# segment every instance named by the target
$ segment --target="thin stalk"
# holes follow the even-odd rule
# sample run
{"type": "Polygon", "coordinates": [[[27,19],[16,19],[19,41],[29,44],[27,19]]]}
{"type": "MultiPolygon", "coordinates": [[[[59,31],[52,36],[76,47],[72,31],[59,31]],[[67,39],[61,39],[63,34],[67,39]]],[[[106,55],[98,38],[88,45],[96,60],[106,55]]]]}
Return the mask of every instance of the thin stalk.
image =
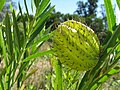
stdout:
{"type": "Polygon", "coordinates": [[[58,59],[57,61],[55,57],[54,56],[53,62],[56,74],[56,80],[54,89],[57,90],[62,90],[62,68],[61,63],[58,59]]]}

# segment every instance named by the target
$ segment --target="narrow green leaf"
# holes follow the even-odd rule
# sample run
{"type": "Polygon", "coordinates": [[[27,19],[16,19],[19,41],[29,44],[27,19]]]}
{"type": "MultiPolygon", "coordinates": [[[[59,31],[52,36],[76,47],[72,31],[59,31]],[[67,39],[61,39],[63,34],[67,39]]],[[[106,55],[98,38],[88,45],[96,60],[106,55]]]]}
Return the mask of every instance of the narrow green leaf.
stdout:
{"type": "Polygon", "coordinates": [[[120,0],[116,0],[117,4],[119,8],[120,11],[120,0]]]}
{"type": "Polygon", "coordinates": [[[120,36],[120,25],[118,25],[118,26],[113,34],[106,45],[105,50],[103,51],[107,51],[108,48],[113,47],[116,43],[117,38],[120,36]]]}
{"type": "Polygon", "coordinates": [[[18,27],[16,18],[14,9],[12,14],[13,16],[13,27],[14,37],[14,41],[15,45],[18,49],[20,52],[20,46],[21,48],[20,43],[20,32],[18,27]]]}
{"type": "Polygon", "coordinates": [[[41,22],[40,22],[38,26],[34,28],[34,32],[35,31],[30,37],[30,41],[29,39],[28,45],[29,47],[29,45],[40,32],[43,28],[45,23],[45,21],[41,22]]]}
{"type": "MultiPolygon", "coordinates": [[[[34,5],[35,3],[36,8],[38,8],[39,4],[41,1],[42,0],[34,0],[34,5]]],[[[45,1],[46,0],[44,0],[44,1],[45,1]]]]}
{"type": "MultiPolygon", "coordinates": [[[[36,44],[40,44],[38,43],[43,42],[49,39],[51,39],[49,38],[53,35],[52,34],[48,34],[40,38],[34,43],[33,43],[31,47],[36,46],[38,45],[36,44]]],[[[29,46],[28,47],[29,49],[29,46]]]]}
{"type": "Polygon", "coordinates": [[[50,15],[54,8],[54,6],[51,8],[46,12],[40,16],[36,23],[35,23],[33,32],[35,32],[37,28],[38,29],[40,25],[40,24],[46,20],[50,15]],[[42,19],[41,20],[41,18],[42,18],[42,19]]]}
{"type": "Polygon", "coordinates": [[[114,11],[112,5],[111,0],[104,0],[104,2],[106,10],[107,18],[109,30],[112,32],[114,31],[114,27],[116,26],[116,19],[114,13],[114,11]]]}
{"type": "Polygon", "coordinates": [[[6,90],[9,90],[10,86],[10,83],[12,79],[10,78],[11,72],[11,63],[6,69],[6,71],[5,82],[5,86],[6,90]]]}
{"type": "Polygon", "coordinates": [[[54,86],[54,90],[62,90],[62,65],[60,61],[55,59],[57,58],[55,57],[53,57],[52,60],[55,71],[56,75],[56,81],[54,86]]]}
{"type": "Polygon", "coordinates": [[[36,12],[36,15],[37,17],[42,14],[42,13],[48,5],[50,1],[51,0],[42,0],[42,1],[36,12]]]}
{"type": "Polygon", "coordinates": [[[46,50],[48,51],[39,52],[31,55],[25,58],[22,62],[26,62],[31,60],[32,59],[42,56],[49,54],[53,53],[52,52],[51,50],[46,50]]]}
{"type": "Polygon", "coordinates": [[[19,8],[22,20],[24,31],[24,40],[26,36],[26,30],[27,32],[26,25],[22,12],[22,10],[20,4],[19,2],[19,8]]]}
{"type": "Polygon", "coordinates": [[[24,62],[26,63],[22,63],[20,66],[19,71],[16,78],[14,84],[18,79],[18,82],[23,72],[27,66],[28,66],[29,62],[24,62]]]}
{"type": "Polygon", "coordinates": [[[22,80],[24,80],[28,79],[31,75],[35,73],[38,69],[33,69],[33,70],[29,72],[27,76],[23,78],[25,79],[22,80]]]}
{"type": "Polygon", "coordinates": [[[50,14],[54,8],[54,5],[53,7],[48,10],[50,11],[48,11],[39,18],[35,24],[35,26],[33,30],[33,32],[30,38],[28,45],[29,45],[34,38],[38,35],[43,28],[45,23],[47,19],[50,15],[50,14]],[[41,18],[42,18],[42,19],[41,20],[41,18]]]}
{"type": "Polygon", "coordinates": [[[12,72],[11,77],[12,81],[11,79],[12,82],[10,87],[11,87],[15,84],[14,83],[16,72],[18,69],[17,67],[19,67],[18,63],[14,60],[13,61],[11,70],[12,72]]]}
{"type": "Polygon", "coordinates": [[[49,10],[51,7],[51,3],[49,3],[43,12],[38,16],[35,14],[36,19],[40,18],[40,17],[46,13],[48,10],[49,12],[49,10]]]}
{"type": "MultiPolygon", "coordinates": [[[[97,89],[99,85],[103,83],[113,75],[119,73],[120,71],[120,67],[116,66],[116,67],[111,69],[108,73],[109,74],[106,74],[99,78],[100,79],[95,81],[98,81],[91,87],[93,88],[94,86],[94,90],[96,90],[97,89]]],[[[92,88],[91,90],[93,90],[92,88]]]]}
{"type": "Polygon", "coordinates": [[[120,40],[119,43],[118,41],[119,45],[117,45],[116,50],[116,55],[115,59],[116,59],[120,58],[120,40]]]}
{"type": "Polygon", "coordinates": [[[29,18],[29,13],[27,5],[26,0],[24,0],[25,10],[26,8],[27,15],[29,18]]]}
{"type": "MultiPolygon", "coordinates": [[[[43,36],[49,33],[51,29],[51,28],[53,25],[52,23],[46,30],[44,26],[44,28],[42,32],[41,31],[40,36],[43,36]]],[[[52,31],[51,35],[53,33],[52,31]]]]}
{"type": "Polygon", "coordinates": [[[94,84],[90,90],[96,90],[96,87],[98,87],[97,82],[95,85],[94,84]]]}
{"type": "Polygon", "coordinates": [[[1,85],[0,90],[6,90],[4,88],[4,84],[1,78],[0,83],[0,87],[1,85]]]}
{"type": "Polygon", "coordinates": [[[10,56],[12,57],[13,49],[13,44],[12,40],[13,42],[12,38],[12,34],[11,30],[10,19],[8,13],[6,13],[5,22],[5,27],[6,31],[5,29],[6,36],[6,40],[8,45],[8,51],[10,56]]]}
{"type": "Polygon", "coordinates": [[[104,76],[97,82],[101,83],[106,81],[109,77],[109,75],[106,75],[104,76]]]}
{"type": "Polygon", "coordinates": [[[90,78],[89,74],[90,76],[90,71],[87,71],[81,81],[79,85],[78,90],[83,90],[85,87],[86,82],[87,83],[89,76],[90,78]]]}
{"type": "Polygon", "coordinates": [[[11,2],[10,4],[10,10],[12,13],[13,10],[13,6],[11,2]]]}
{"type": "Polygon", "coordinates": [[[116,74],[120,72],[120,66],[117,66],[115,67],[108,72],[109,76],[110,75],[116,74]]]}
{"type": "Polygon", "coordinates": [[[6,46],[5,46],[3,37],[2,32],[2,26],[0,26],[0,46],[1,46],[4,58],[3,61],[4,59],[5,65],[6,66],[8,66],[7,58],[6,53],[6,46]]]}
{"type": "Polygon", "coordinates": [[[0,90],[5,90],[5,86],[4,81],[5,83],[4,79],[4,76],[6,72],[6,69],[5,71],[6,68],[0,68],[0,90]]]}
{"type": "Polygon", "coordinates": [[[1,11],[6,1],[7,0],[1,0],[0,3],[0,11],[1,11]]]}
{"type": "Polygon", "coordinates": [[[31,9],[33,13],[34,11],[33,12],[34,5],[33,3],[35,2],[32,0],[31,0],[31,9]]]}

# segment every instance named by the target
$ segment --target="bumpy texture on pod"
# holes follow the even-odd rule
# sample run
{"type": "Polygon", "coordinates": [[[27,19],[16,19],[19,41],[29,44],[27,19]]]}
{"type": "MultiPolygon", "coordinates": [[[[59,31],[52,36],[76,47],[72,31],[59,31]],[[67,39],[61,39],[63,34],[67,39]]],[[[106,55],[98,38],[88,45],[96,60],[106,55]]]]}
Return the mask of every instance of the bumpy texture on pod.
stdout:
{"type": "Polygon", "coordinates": [[[73,69],[78,70],[88,70],[94,67],[98,61],[99,59],[99,46],[100,44],[98,39],[96,35],[92,29],[85,25],[79,22],[73,20],[69,20],[65,22],[60,24],[57,29],[54,33],[53,40],[53,48],[54,54],[63,64],[68,66],[73,69]]]}

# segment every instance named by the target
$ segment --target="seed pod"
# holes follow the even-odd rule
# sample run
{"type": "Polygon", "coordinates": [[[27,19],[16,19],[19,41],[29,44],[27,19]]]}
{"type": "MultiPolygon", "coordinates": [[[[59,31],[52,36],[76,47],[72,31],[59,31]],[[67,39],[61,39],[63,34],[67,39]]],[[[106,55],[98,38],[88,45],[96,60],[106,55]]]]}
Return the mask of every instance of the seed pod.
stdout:
{"type": "Polygon", "coordinates": [[[99,59],[99,48],[100,44],[98,39],[96,35],[92,29],[85,25],[79,22],[73,20],[69,20],[65,22],[60,24],[57,29],[58,30],[55,30],[53,38],[53,49],[52,49],[56,58],[60,60],[63,64],[68,66],[73,69],[78,70],[88,70],[94,67],[98,61],[99,59]]]}

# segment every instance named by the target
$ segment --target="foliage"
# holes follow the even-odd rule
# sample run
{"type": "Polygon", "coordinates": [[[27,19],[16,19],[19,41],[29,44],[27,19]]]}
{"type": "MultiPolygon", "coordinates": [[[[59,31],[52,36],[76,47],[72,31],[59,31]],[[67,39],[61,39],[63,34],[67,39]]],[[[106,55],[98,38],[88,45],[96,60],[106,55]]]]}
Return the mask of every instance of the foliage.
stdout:
{"type": "MultiPolygon", "coordinates": [[[[94,90],[99,89],[102,84],[108,79],[112,76],[118,73],[120,73],[120,68],[118,64],[120,59],[120,37],[119,39],[120,35],[120,25],[116,25],[115,22],[115,17],[112,6],[111,1],[111,0],[107,1],[109,0],[104,0],[105,8],[106,8],[107,20],[109,24],[108,23],[109,30],[109,31],[113,33],[109,36],[107,37],[111,37],[105,41],[104,45],[103,45],[100,47],[101,49],[99,57],[99,60],[95,67],[90,70],[86,71],[85,74],[84,74],[82,79],[78,78],[81,81],[77,82],[79,81],[74,82],[76,83],[76,87],[75,87],[71,89],[70,88],[66,90],[94,90]]],[[[56,80],[58,80],[62,81],[61,80],[62,78],[63,80],[62,85],[63,85],[66,83],[64,82],[65,78],[62,73],[62,76],[60,77],[60,76],[56,76],[56,80]]],[[[60,71],[59,73],[57,69],[56,71],[56,68],[59,68],[60,70],[61,63],[57,63],[57,66],[59,67],[53,67],[55,68],[56,72],[56,74],[60,73],[60,71]]],[[[118,6],[120,6],[119,3],[118,4],[117,2],[118,6]]],[[[60,89],[59,88],[58,86],[58,89],[59,90],[62,90],[60,89]]],[[[76,28],[74,27],[73,27],[74,29],[76,28]]],[[[59,83],[57,84],[58,85],[59,85],[59,83]]],[[[72,83],[71,86],[73,85],[72,83]]],[[[57,60],[56,62],[58,62],[57,60]]],[[[59,81],[57,81],[58,83],[59,81]]],[[[55,60],[54,61],[55,63],[55,60]]]]}
{"type": "MultiPolygon", "coordinates": [[[[16,9],[16,3],[11,0],[5,0],[5,1],[5,2],[1,12],[0,13],[0,21],[4,20],[2,19],[5,18],[5,15],[7,11],[10,15],[12,12],[12,8],[16,9]]],[[[4,0],[2,0],[3,2],[4,0]]],[[[0,3],[2,4],[2,2],[0,3]]],[[[2,6],[3,5],[1,5],[1,6],[2,6]]]]}
{"type": "Polygon", "coordinates": [[[96,16],[96,12],[97,4],[98,0],[88,0],[84,3],[83,1],[78,1],[77,4],[78,7],[76,11],[75,12],[79,15],[84,17],[95,16],[96,16]]]}
{"type": "MultiPolygon", "coordinates": [[[[96,16],[97,0],[89,0],[86,3],[80,2],[81,5],[77,7],[81,7],[83,11],[79,14],[72,14],[74,15],[67,14],[65,15],[58,12],[53,11],[54,7],[50,7],[50,0],[34,0],[34,3],[32,3],[32,11],[36,10],[35,12],[35,16],[29,14],[28,8],[26,4],[26,0],[24,0],[25,5],[26,9],[26,13],[24,15],[23,13],[20,4],[19,5],[19,14],[16,14],[15,10],[11,10],[12,15],[11,15],[7,12],[5,17],[3,21],[1,22],[0,27],[0,58],[4,64],[1,69],[1,65],[0,67],[0,90],[11,90],[16,88],[19,89],[32,90],[36,90],[37,88],[36,86],[32,85],[31,86],[28,82],[26,86],[26,81],[31,75],[37,71],[35,68],[29,72],[27,72],[36,59],[38,57],[49,54],[54,53],[50,50],[44,51],[39,52],[38,49],[42,47],[40,46],[53,35],[53,32],[49,33],[51,26],[52,28],[51,32],[52,31],[57,28],[58,24],[67,20],[69,20],[73,19],[77,21],[79,21],[91,27],[95,31],[98,36],[99,39],[102,43],[100,47],[99,61],[98,62],[95,67],[89,70],[84,72],[82,71],[70,70],[72,69],[61,64],[61,62],[54,57],[53,57],[51,61],[51,65],[53,66],[49,72],[43,77],[46,77],[47,81],[45,79],[44,83],[45,85],[44,89],[53,90],[92,90],[101,89],[102,84],[106,82],[110,77],[120,72],[120,68],[118,64],[120,59],[120,25],[116,25],[115,22],[116,17],[115,19],[114,11],[111,4],[111,0],[104,0],[105,3],[108,25],[106,25],[106,17],[101,18],[97,18],[96,16]],[[103,40],[103,36],[106,37],[103,40]],[[105,30],[110,30],[106,33],[107,31],[105,30]],[[54,24],[53,26],[51,25],[54,24]]],[[[118,5],[120,10],[120,1],[116,0],[118,5]]],[[[117,83],[111,83],[113,84],[111,85],[115,84],[117,83]]],[[[77,43],[79,42],[74,42],[77,43]]]]}
{"type": "Polygon", "coordinates": [[[32,71],[28,73],[27,71],[28,71],[32,64],[35,60],[36,57],[42,56],[51,53],[51,51],[50,50],[46,51],[38,52],[38,50],[45,41],[49,39],[52,34],[52,33],[50,34],[48,33],[50,29],[49,28],[45,29],[45,25],[46,21],[50,16],[50,14],[54,8],[55,7],[51,7],[50,9],[50,0],[41,0],[43,1],[38,0],[34,0],[34,6],[32,6],[36,8],[36,10],[35,16],[33,16],[32,19],[29,13],[28,8],[26,4],[26,0],[24,0],[25,10],[26,8],[26,13],[24,16],[20,5],[19,3],[19,15],[16,15],[16,14],[15,10],[12,10],[12,18],[7,11],[5,18],[3,22],[1,22],[0,29],[0,46],[1,50],[0,53],[2,57],[2,62],[4,63],[4,67],[3,65],[0,72],[0,90],[10,90],[15,89],[15,86],[18,89],[24,89],[25,87],[25,82],[27,78],[37,71],[37,69],[33,69],[32,71]],[[20,23],[18,19],[19,17],[21,18],[21,22],[20,23]],[[21,25],[22,27],[22,28],[20,27],[21,25]]]}
{"type": "Polygon", "coordinates": [[[57,28],[60,23],[68,20],[73,20],[71,19],[78,21],[85,23],[85,22],[84,18],[76,14],[63,14],[60,12],[56,12],[55,10],[51,13],[51,17],[47,20],[46,27],[49,27],[52,23],[53,25],[51,29],[51,31],[53,31],[57,28]]]}
{"type": "Polygon", "coordinates": [[[5,0],[2,0],[1,3],[0,7],[0,11],[1,11],[5,2],[5,0]]]}

